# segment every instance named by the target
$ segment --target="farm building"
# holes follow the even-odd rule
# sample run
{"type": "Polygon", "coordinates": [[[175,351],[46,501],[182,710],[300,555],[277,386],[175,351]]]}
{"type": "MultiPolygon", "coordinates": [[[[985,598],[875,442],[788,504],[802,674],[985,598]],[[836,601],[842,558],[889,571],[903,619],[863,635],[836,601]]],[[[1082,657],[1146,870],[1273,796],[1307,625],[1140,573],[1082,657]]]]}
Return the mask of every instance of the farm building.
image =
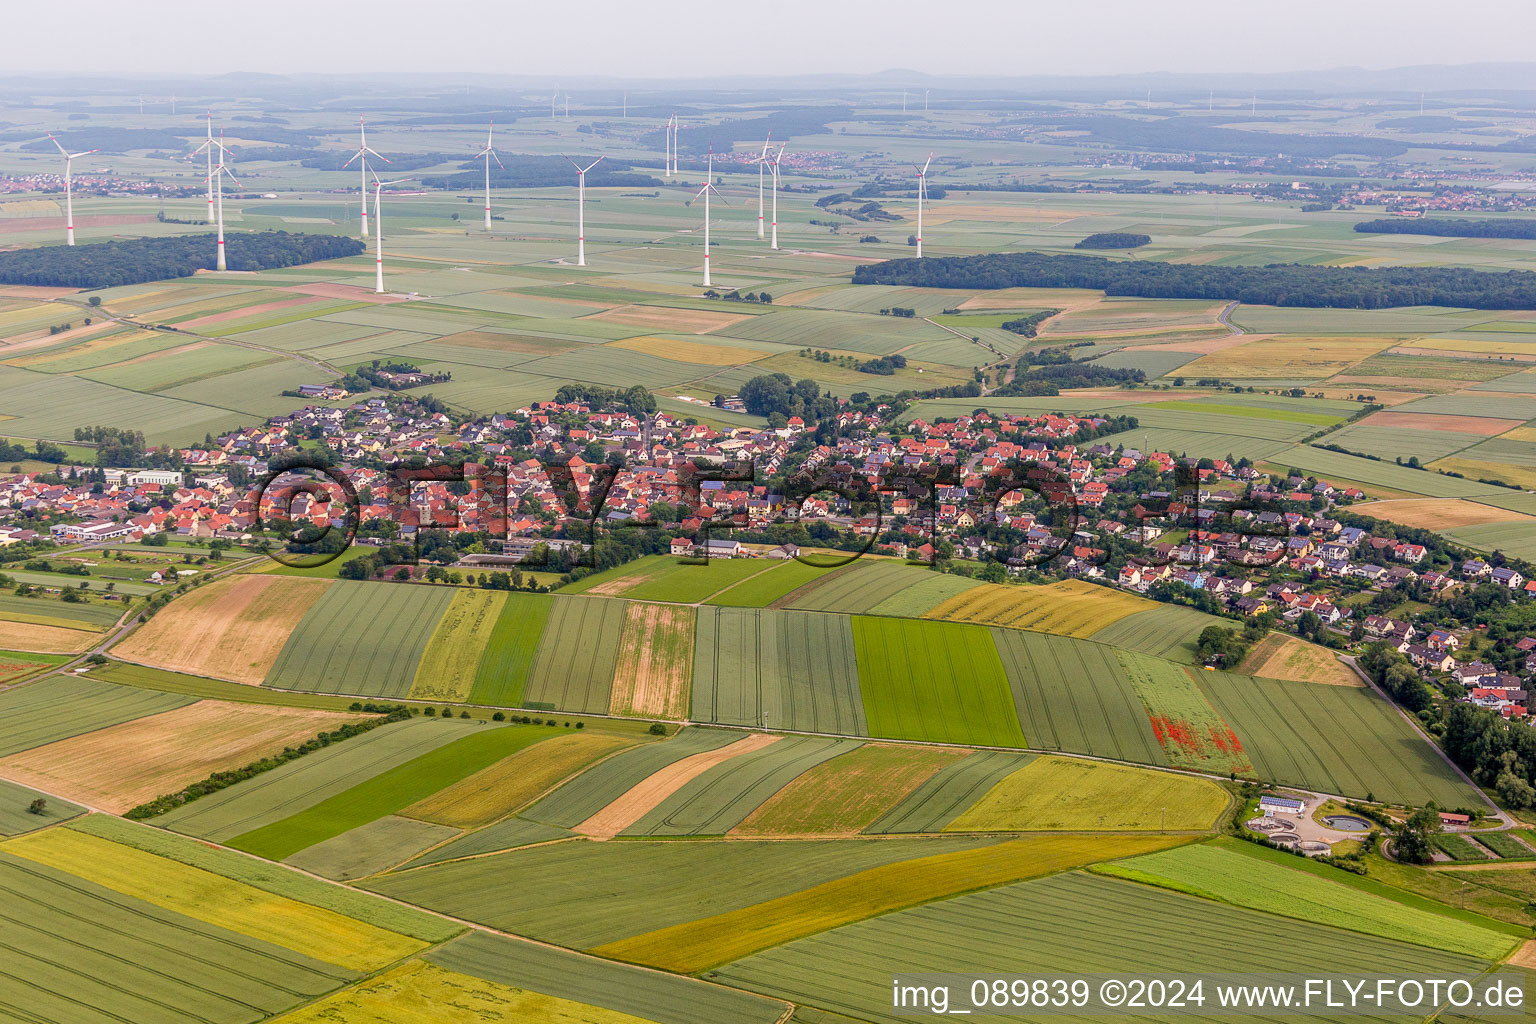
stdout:
{"type": "Polygon", "coordinates": [[[1260,809],[1266,817],[1279,813],[1300,814],[1305,810],[1305,802],[1298,799],[1266,795],[1261,798],[1259,803],[1260,809]]]}

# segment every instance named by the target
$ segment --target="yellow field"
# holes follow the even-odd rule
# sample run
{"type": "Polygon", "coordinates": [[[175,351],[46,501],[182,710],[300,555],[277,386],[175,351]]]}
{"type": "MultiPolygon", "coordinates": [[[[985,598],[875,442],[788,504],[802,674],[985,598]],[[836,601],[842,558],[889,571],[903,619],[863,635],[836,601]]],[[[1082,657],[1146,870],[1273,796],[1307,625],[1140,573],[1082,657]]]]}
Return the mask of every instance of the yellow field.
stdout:
{"type": "Polygon", "coordinates": [[[440,791],[400,812],[404,816],[459,828],[474,828],[494,822],[530,802],[568,776],[595,760],[635,742],[627,737],[597,733],[560,735],[520,751],[440,791]]]}
{"type": "Polygon", "coordinates": [[[1074,580],[1069,580],[1042,586],[984,584],[950,598],[925,614],[925,618],[993,625],[1084,638],[1128,615],[1154,607],[1153,603],[1130,594],[1074,580]]]}
{"type": "Polygon", "coordinates": [[[976,849],[942,854],[877,867],[760,904],[609,943],[591,950],[598,955],[685,973],[700,971],[801,937],[888,912],[982,888],[991,887],[1124,856],[1168,848],[1186,841],[1178,836],[1096,837],[1063,836],[1020,839],[976,849]]]}
{"type": "Polygon", "coordinates": [[[607,347],[624,349],[673,360],[711,366],[728,366],[751,362],[769,355],[767,351],[738,347],[700,343],[656,336],[642,336],[609,343],[607,347]]]}
{"type": "Polygon", "coordinates": [[[683,720],[688,716],[694,648],[695,609],[685,606],[671,606],[634,602],[628,606],[620,641],[619,656],[611,693],[610,714],[683,720]]]}
{"type": "Polygon", "coordinates": [[[481,1024],[492,1021],[503,1022],[526,1021],[553,1024],[646,1024],[645,1020],[624,1013],[523,990],[441,968],[417,959],[351,989],[331,995],[274,1020],[272,1024],[481,1024]]]}
{"type": "Polygon", "coordinates": [[[1459,473],[1472,480],[1485,478],[1500,479],[1526,489],[1536,489],[1536,470],[1508,463],[1480,461],[1452,456],[1440,459],[1429,464],[1430,468],[1447,470],[1459,473]]]}
{"type": "Polygon", "coordinates": [[[1536,428],[1530,427],[1521,427],[1509,431],[1499,436],[1502,439],[1532,443],[1536,443],[1536,428]]]}
{"type": "Polygon", "coordinates": [[[66,828],[53,828],[0,843],[0,851],[56,868],[115,891],[204,922],[271,943],[337,966],[371,972],[426,948],[426,943],[319,908],[281,897],[209,872],[66,828]]]}
{"type": "Polygon", "coordinates": [[[999,782],[975,804],[948,825],[944,831],[1151,831],[1155,830],[1196,831],[1209,829],[1230,801],[1227,793],[1208,779],[1075,758],[1041,756],[999,782]]]}
{"type": "Polygon", "coordinates": [[[0,217],[41,217],[56,216],[62,212],[57,202],[52,200],[32,199],[34,200],[17,200],[0,203],[0,217]]]}
{"type": "Polygon", "coordinates": [[[0,649],[46,653],[81,653],[101,639],[100,634],[82,629],[71,628],[6,619],[0,621],[0,649]]]}
{"type": "Polygon", "coordinates": [[[1354,506],[1351,511],[1364,515],[1422,529],[1439,530],[1496,522],[1513,522],[1536,518],[1519,512],[1463,499],[1424,498],[1370,502],[1354,506]]]}
{"type": "Polygon", "coordinates": [[[1339,337],[1315,338],[1285,336],[1263,338],[1204,356],[1180,368],[1180,375],[1193,378],[1207,376],[1230,378],[1320,378],[1334,375],[1395,343],[1392,339],[1339,337]]]}
{"type": "MultiPolygon", "coordinates": [[[[60,349],[51,347],[30,355],[21,356],[8,360],[9,365],[24,367],[43,366],[62,360],[70,360],[134,343],[152,336],[148,331],[132,330],[107,337],[89,340],[60,349]]],[[[107,320],[102,327],[102,331],[117,326],[107,320]]],[[[95,334],[96,324],[89,330],[95,334]]],[[[77,336],[80,328],[73,332],[68,332],[77,336]]]]}
{"type": "Polygon", "coordinates": [[[59,321],[63,322],[68,320],[74,311],[74,307],[63,307],[43,303],[39,304],[30,304],[17,309],[0,312],[0,332],[13,325],[26,322],[34,319],[51,311],[59,314],[59,321]]]}
{"type": "Polygon", "coordinates": [[[114,655],[133,662],[259,686],[301,618],[324,593],[332,581],[242,573],[210,584],[175,600],[113,648],[114,655]]]}
{"type": "Polygon", "coordinates": [[[1426,349],[1450,352],[1458,352],[1523,355],[1530,356],[1536,349],[1530,342],[1489,341],[1443,338],[1418,338],[1402,343],[1398,347],[1404,349],[1426,349]]]}
{"type": "Polygon", "coordinates": [[[467,700],[474,683],[482,654],[506,599],[505,592],[459,589],[454,594],[451,604],[437,625],[418,665],[409,696],[418,699],[467,700]]]}
{"type": "Polygon", "coordinates": [[[1363,686],[1363,681],[1331,651],[1297,638],[1278,633],[1271,633],[1266,639],[1254,647],[1238,668],[1239,672],[1248,675],[1343,686],[1363,686]]]}

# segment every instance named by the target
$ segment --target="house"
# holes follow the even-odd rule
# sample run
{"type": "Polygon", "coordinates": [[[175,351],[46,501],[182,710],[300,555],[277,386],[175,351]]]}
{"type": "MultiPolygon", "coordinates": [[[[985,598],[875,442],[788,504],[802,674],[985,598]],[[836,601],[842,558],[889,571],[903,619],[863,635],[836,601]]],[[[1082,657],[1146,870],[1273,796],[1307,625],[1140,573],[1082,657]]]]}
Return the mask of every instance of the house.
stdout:
{"type": "Polygon", "coordinates": [[[796,545],[792,543],[785,543],[766,552],[766,557],[770,559],[777,559],[784,560],[796,558],[800,552],[800,548],[796,545]]]}
{"type": "Polygon", "coordinates": [[[706,541],[703,547],[703,553],[705,558],[733,558],[742,557],[744,552],[739,541],[713,538],[706,541]]]}
{"type": "Polygon", "coordinates": [[[1439,812],[1439,816],[1442,826],[1447,827],[1465,827],[1471,824],[1471,819],[1469,815],[1459,813],[1445,812],[1439,812]]]}
{"type": "Polygon", "coordinates": [[[1511,589],[1518,589],[1525,583],[1525,577],[1515,569],[1503,567],[1493,569],[1490,575],[1492,582],[1511,589]]]}
{"type": "Polygon", "coordinates": [[[691,539],[684,537],[677,537],[672,539],[670,546],[670,552],[673,556],[684,557],[690,556],[694,549],[694,545],[691,539]]]}

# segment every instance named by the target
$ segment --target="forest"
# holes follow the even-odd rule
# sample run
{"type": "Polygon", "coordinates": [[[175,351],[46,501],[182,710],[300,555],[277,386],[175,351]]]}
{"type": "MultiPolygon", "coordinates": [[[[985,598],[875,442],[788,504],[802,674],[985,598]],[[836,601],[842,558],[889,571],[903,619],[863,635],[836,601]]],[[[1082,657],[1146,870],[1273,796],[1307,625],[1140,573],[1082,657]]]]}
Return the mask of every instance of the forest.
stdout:
{"type": "Polygon", "coordinates": [[[1362,233],[1387,233],[1478,238],[1536,239],[1536,220],[1517,218],[1495,218],[1481,219],[1459,218],[1402,218],[1392,217],[1356,223],[1353,230],[1362,233]]]}
{"type": "Polygon", "coordinates": [[[1145,234],[1122,232],[1100,232],[1089,235],[1073,246],[1078,249],[1116,249],[1135,248],[1149,244],[1152,238],[1145,234]]]}
{"type": "Polygon", "coordinates": [[[1260,266],[1183,265],[1151,260],[1113,261],[1095,256],[1026,252],[972,256],[896,260],[855,268],[852,283],[969,289],[999,289],[1013,287],[1092,288],[1113,296],[1206,299],[1292,307],[1369,309],[1421,305],[1487,309],[1536,309],[1536,271],[1487,272],[1455,267],[1389,267],[1377,268],[1287,264],[1260,266]]]}
{"type": "MultiPolygon", "coordinates": [[[[207,234],[111,241],[73,246],[57,245],[0,252],[0,282],[11,284],[89,288],[103,288],[192,275],[197,269],[212,270],[216,264],[216,234],[207,234]]],[[[332,235],[268,231],[231,234],[227,239],[227,264],[229,271],[258,271],[358,255],[364,251],[364,243],[354,238],[332,235]]]]}

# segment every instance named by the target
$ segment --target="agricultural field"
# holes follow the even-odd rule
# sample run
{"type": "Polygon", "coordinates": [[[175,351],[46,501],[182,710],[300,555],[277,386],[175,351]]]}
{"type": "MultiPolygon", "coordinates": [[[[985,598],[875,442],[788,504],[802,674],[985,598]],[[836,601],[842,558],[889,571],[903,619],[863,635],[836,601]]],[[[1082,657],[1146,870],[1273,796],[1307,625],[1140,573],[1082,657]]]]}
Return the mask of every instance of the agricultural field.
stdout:
{"type": "Polygon", "coordinates": [[[506,594],[501,610],[490,630],[468,697],[471,703],[518,707],[522,702],[526,686],[553,602],[550,597],[528,594],[506,594]]]}
{"type": "Polygon", "coordinates": [[[119,724],[170,711],[193,703],[195,698],[145,690],[77,677],[54,676],[0,691],[0,757],[6,756],[119,724]]]}
{"type": "Polygon", "coordinates": [[[506,595],[497,591],[455,590],[452,600],[435,629],[423,652],[408,694],[412,699],[464,701],[470,697],[483,653],[505,604],[506,595]]]}
{"type": "Polygon", "coordinates": [[[237,769],[365,716],[306,709],[271,707],[206,700],[72,737],[0,758],[0,777],[119,815],[160,795],[176,791],[216,772],[237,769]]]}
{"type": "Polygon", "coordinates": [[[664,555],[653,555],[583,579],[562,589],[562,593],[682,603],[699,603],[745,580],[781,566],[777,560],[739,559],[710,559],[706,562],[695,563],[664,555]]]}
{"type": "Polygon", "coordinates": [[[816,578],[774,602],[771,607],[815,611],[861,613],[871,611],[876,605],[933,576],[930,570],[898,561],[861,557],[849,565],[816,578]]]}
{"type": "Polygon", "coordinates": [[[1343,686],[1364,686],[1362,679],[1329,650],[1282,633],[1272,633],[1251,650],[1237,670],[1247,675],[1343,686]]]}
{"type": "Polygon", "coordinates": [[[946,831],[1004,832],[1009,831],[1204,831],[1210,829],[1230,801],[1226,792],[1209,780],[1127,766],[1046,755],[1037,758],[997,783],[974,804],[945,826],[946,831]]]}
{"type": "Polygon", "coordinates": [[[593,597],[556,598],[547,620],[542,640],[531,665],[522,704],[528,708],[600,714],[608,712],[619,655],[620,639],[627,614],[627,602],[593,597]]]}
{"type": "Polygon", "coordinates": [[[620,640],[609,710],[611,714],[680,720],[688,717],[689,689],[694,663],[694,611],[691,607],[632,602],[628,604],[620,640]]]}
{"type": "Polygon", "coordinates": [[[1074,581],[1064,581],[1038,587],[985,584],[967,590],[925,612],[927,618],[1029,630],[1073,637],[1087,637],[1129,615],[1152,608],[1146,600],[1125,592],[1074,581]]]}
{"type": "Polygon", "coordinates": [[[295,627],[330,585],[322,581],[239,574],[192,591],[171,603],[112,649],[114,656],[142,664],[255,685],[262,684],[295,627]]]}
{"type": "Polygon", "coordinates": [[[1094,641],[1118,648],[1191,664],[1199,662],[1196,644],[1200,631],[1211,625],[1226,625],[1228,621],[1185,606],[1166,604],[1132,613],[1093,632],[1090,636],[1094,641]]]}
{"type": "Polygon", "coordinates": [[[462,833],[457,829],[394,815],[387,815],[310,846],[286,858],[285,864],[334,880],[345,881],[374,874],[401,864],[434,847],[457,838],[462,833]]]}
{"type": "Polygon", "coordinates": [[[791,611],[702,607],[698,611],[690,718],[694,721],[747,726],[770,724],[792,730],[858,735],[868,734],[849,616],[791,611]]]}
{"type": "Polygon", "coordinates": [[[919,785],[900,802],[866,828],[866,834],[938,833],[1004,778],[1030,763],[1036,755],[998,751],[973,751],[942,768],[919,785]]]}
{"type": "Polygon", "coordinates": [[[767,608],[790,593],[835,570],[806,563],[797,559],[785,559],[768,572],[752,575],[738,583],[714,594],[703,603],[709,605],[755,608],[767,608]]]}
{"type": "Polygon", "coordinates": [[[1167,765],[1209,773],[1251,775],[1253,769],[1240,738],[1215,709],[1196,685],[1190,668],[1121,651],[1118,657],[1134,694],[1140,700],[1167,765]]]}
{"type": "Polygon", "coordinates": [[[18,835],[71,819],[85,812],[83,808],[55,797],[45,797],[41,792],[8,781],[0,780],[0,836],[8,837],[18,835]],[[37,810],[33,811],[34,802],[44,798],[44,806],[37,810]]]}
{"type": "Polygon", "coordinates": [[[337,581],[325,591],[294,628],[263,684],[280,689],[314,692],[347,693],[370,697],[404,697],[409,693],[429,639],[454,598],[454,590],[434,587],[409,587],[383,583],[337,581]]]}
{"type": "Polygon", "coordinates": [[[1015,709],[1006,674],[990,633],[982,627],[946,622],[855,616],[852,623],[859,674],[859,682],[869,733],[873,737],[1023,748],[1028,745],[1015,709]]]}

